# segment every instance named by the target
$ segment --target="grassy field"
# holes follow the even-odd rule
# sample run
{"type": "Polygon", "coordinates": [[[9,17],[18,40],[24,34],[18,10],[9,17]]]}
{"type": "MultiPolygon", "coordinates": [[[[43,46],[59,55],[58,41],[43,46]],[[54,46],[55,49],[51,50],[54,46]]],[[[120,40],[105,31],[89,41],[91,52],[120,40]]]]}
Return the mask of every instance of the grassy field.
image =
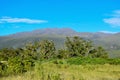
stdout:
{"type": "Polygon", "coordinates": [[[0,80],[120,80],[120,65],[116,65],[104,64],[105,65],[99,64],[94,65],[90,64],[82,65],[77,65],[71,64],[71,65],[67,63],[57,64],[54,63],[49,61],[50,62],[46,62],[42,63],[37,62],[33,70],[30,71],[23,74],[14,75],[6,77],[0,78],[0,80]]]}

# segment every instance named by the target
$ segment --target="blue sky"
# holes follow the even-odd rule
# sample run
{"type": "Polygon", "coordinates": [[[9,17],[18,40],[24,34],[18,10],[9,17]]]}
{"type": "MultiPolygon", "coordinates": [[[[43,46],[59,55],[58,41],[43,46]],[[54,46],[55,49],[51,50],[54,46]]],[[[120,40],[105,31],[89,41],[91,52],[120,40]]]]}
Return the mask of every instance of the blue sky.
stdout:
{"type": "Polygon", "coordinates": [[[79,32],[100,32],[98,31],[107,32],[120,32],[120,0],[0,0],[0,36],[8,35],[11,34],[19,32],[37,30],[35,29],[52,28],[71,28],[79,32]]]}

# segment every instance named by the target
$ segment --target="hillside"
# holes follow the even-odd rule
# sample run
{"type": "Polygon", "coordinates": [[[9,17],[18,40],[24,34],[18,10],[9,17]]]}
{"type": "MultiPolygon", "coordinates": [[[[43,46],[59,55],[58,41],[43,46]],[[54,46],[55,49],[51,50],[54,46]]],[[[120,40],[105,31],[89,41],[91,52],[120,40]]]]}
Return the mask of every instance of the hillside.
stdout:
{"type": "Polygon", "coordinates": [[[26,44],[24,43],[31,42],[47,39],[49,40],[53,40],[55,43],[57,48],[62,48],[64,45],[63,44],[65,40],[65,37],[68,36],[79,36],[83,38],[92,40],[93,41],[95,45],[99,45],[104,47],[106,50],[110,51],[110,55],[113,57],[120,57],[120,33],[114,34],[103,33],[99,32],[93,33],[84,32],[84,33],[74,31],[74,30],[67,28],[59,28],[61,29],[55,28],[46,28],[48,29],[33,30],[35,31],[27,32],[23,32],[10,35],[6,36],[1,36],[0,39],[0,48],[12,47],[16,48],[17,47],[22,47],[24,45],[26,44]]]}

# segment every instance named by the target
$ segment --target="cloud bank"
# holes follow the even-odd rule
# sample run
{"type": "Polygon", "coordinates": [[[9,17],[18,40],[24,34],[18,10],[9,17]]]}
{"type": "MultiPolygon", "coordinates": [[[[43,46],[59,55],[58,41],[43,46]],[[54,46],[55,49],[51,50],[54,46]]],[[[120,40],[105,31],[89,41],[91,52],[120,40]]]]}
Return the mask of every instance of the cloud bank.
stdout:
{"type": "Polygon", "coordinates": [[[16,18],[8,17],[4,17],[0,19],[0,23],[23,23],[32,24],[36,24],[37,22],[37,24],[49,22],[45,20],[38,20],[26,18],[16,18]]]}
{"type": "Polygon", "coordinates": [[[103,19],[104,22],[114,27],[120,27],[120,10],[115,10],[117,11],[114,11],[112,15],[111,14],[110,18],[103,19]]]}
{"type": "Polygon", "coordinates": [[[119,32],[106,31],[99,31],[99,32],[111,34],[115,34],[119,32]]]}

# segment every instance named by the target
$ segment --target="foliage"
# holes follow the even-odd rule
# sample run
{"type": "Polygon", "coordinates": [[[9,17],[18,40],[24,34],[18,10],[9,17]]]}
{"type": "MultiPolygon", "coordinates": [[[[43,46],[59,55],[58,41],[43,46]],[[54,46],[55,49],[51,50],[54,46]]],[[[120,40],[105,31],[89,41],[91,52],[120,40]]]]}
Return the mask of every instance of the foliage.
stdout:
{"type": "Polygon", "coordinates": [[[10,58],[8,61],[8,67],[7,72],[10,74],[14,73],[12,74],[22,73],[24,69],[23,70],[24,66],[21,59],[18,57],[14,57],[16,58],[10,58]]]}
{"type": "Polygon", "coordinates": [[[108,56],[106,51],[101,47],[96,48],[96,47],[93,46],[91,41],[87,40],[85,40],[76,36],[72,38],[67,37],[66,39],[67,39],[65,43],[67,49],[70,56],[71,57],[79,56],[80,57],[89,57],[87,56],[92,57],[96,57],[107,58],[108,56]]]}
{"type": "Polygon", "coordinates": [[[4,75],[6,75],[7,67],[7,66],[6,62],[0,62],[0,77],[4,75]]]}
{"type": "MultiPolygon", "coordinates": [[[[1,75],[5,76],[3,75],[17,74],[26,72],[34,68],[35,66],[36,61],[42,61],[49,60],[54,59],[52,60],[59,59],[69,59],[66,61],[69,63],[74,62],[72,63],[77,63],[79,64],[79,62],[84,63],[86,64],[91,63],[96,63],[101,64],[102,60],[104,63],[117,64],[119,63],[119,60],[109,60],[110,62],[103,61],[108,57],[106,51],[101,47],[97,47],[97,48],[92,45],[92,42],[88,40],[85,40],[81,38],[77,37],[72,37],[74,38],[67,37],[65,43],[65,48],[57,50],[53,41],[49,40],[44,40],[36,42],[31,42],[27,43],[24,47],[20,48],[5,48],[0,50],[0,75],[1,75]],[[72,57],[79,57],[81,58],[74,61],[74,59],[72,60],[68,60],[72,57]],[[103,59],[97,59],[95,58],[105,58],[103,59]],[[89,59],[86,58],[89,57],[89,59]],[[76,61],[80,61],[78,62],[76,61]],[[85,61],[87,62],[84,62],[85,61]]],[[[54,61],[54,63],[59,64],[59,63],[63,64],[66,62],[62,61],[57,60],[59,61],[54,61]]]]}
{"type": "Polygon", "coordinates": [[[16,52],[16,50],[12,48],[7,49],[9,48],[4,48],[0,50],[0,60],[6,61],[10,58],[14,58],[15,57],[20,55],[16,52]]]}
{"type": "Polygon", "coordinates": [[[55,54],[55,46],[53,42],[53,41],[44,40],[40,42],[40,58],[47,59],[48,59],[54,56],[55,54]]]}
{"type": "Polygon", "coordinates": [[[57,58],[61,59],[64,58],[65,59],[70,57],[68,50],[63,49],[59,49],[58,51],[57,58]]]}
{"type": "Polygon", "coordinates": [[[77,57],[75,58],[71,58],[67,59],[67,63],[72,64],[78,65],[83,64],[95,64],[93,65],[98,64],[103,64],[101,65],[106,64],[119,65],[120,65],[120,59],[111,59],[97,58],[81,58],[77,57]]]}

